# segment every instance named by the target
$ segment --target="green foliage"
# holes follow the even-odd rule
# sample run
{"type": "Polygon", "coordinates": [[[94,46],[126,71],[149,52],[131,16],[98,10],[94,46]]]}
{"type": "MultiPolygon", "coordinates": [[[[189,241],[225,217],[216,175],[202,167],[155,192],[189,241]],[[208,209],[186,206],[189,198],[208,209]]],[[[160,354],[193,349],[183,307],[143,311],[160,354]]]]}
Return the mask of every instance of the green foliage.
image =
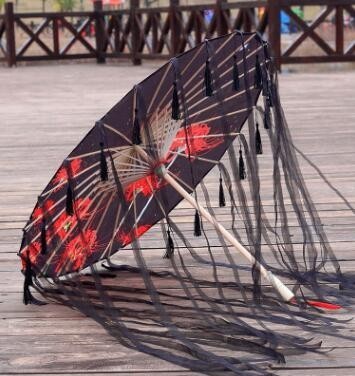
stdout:
{"type": "Polygon", "coordinates": [[[3,10],[3,6],[5,2],[5,0],[0,0],[0,12],[4,11],[3,10]]]}
{"type": "Polygon", "coordinates": [[[76,4],[76,0],[55,0],[56,3],[60,10],[61,11],[72,11],[74,8],[76,4]]]}

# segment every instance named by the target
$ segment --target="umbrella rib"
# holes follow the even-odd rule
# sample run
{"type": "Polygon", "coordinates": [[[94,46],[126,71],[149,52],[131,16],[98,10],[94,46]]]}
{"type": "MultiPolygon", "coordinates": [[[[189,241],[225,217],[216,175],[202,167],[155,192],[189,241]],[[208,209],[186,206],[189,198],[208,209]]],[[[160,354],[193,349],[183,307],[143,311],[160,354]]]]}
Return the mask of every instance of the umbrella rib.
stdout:
{"type": "MultiPolygon", "coordinates": [[[[154,189],[152,185],[151,185],[149,180],[148,179],[146,180],[151,189],[152,193],[152,195],[149,199],[147,203],[143,208],[138,219],[137,220],[139,221],[141,217],[142,217],[154,195],[155,190],[154,189]]],[[[177,157],[176,157],[168,164],[167,168],[170,168],[175,161],[176,161],[177,157]]]]}
{"type": "Polygon", "coordinates": [[[184,186],[188,189],[192,191],[195,190],[190,186],[177,175],[173,172],[169,170],[167,170],[170,175],[171,175],[184,186]]]}
{"type": "Polygon", "coordinates": [[[132,141],[125,135],[121,132],[105,123],[103,123],[103,126],[112,132],[118,135],[127,142],[131,145],[132,145],[132,141]]]}
{"type": "Polygon", "coordinates": [[[182,76],[184,74],[194,61],[203,48],[205,48],[205,46],[203,44],[199,46],[196,51],[194,55],[187,65],[185,67],[181,72],[182,76]]]}
{"type": "Polygon", "coordinates": [[[220,118],[230,116],[247,111],[252,110],[252,108],[245,108],[243,109],[227,113],[223,115],[216,116],[208,119],[203,119],[200,121],[209,123],[208,122],[216,120],[220,118]]]}
{"type": "MultiPolygon", "coordinates": [[[[84,225],[82,230],[79,229],[79,231],[84,231],[88,228],[92,221],[94,216],[94,213],[84,225]]],[[[97,209],[101,204],[104,199],[105,197],[106,199],[106,194],[103,194],[102,196],[96,205],[93,211],[93,214],[95,211],[95,215],[97,209]]],[[[97,232],[99,229],[99,228],[101,225],[104,218],[105,214],[103,214],[97,227],[97,232]]],[[[112,202],[113,197],[113,193],[111,193],[110,201],[111,200],[112,202]]],[[[108,205],[105,210],[107,213],[108,207],[108,205]]],[[[77,222],[76,228],[77,227],[79,227],[77,222]]],[[[86,251],[89,252],[89,250],[86,251]]],[[[62,272],[61,274],[63,274],[62,272]]]]}
{"type": "MultiPolygon", "coordinates": [[[[37,219],[28,224],[25,228],[27,232],[36,222],[37,222],[39,218],[37,218],[37,219]]],[[[62,198],[58,199],[54,205],[52,206],[53,208],[57,207],[59,203],[63,201],[66,197],[66,195],[65,194],[62,198]]],[[[83,185],[95,175],[93,174],[86,179],[78,185],[78,188],[82,186],[83,185]]],[[[83,190],[83,191],[78,192],[77,198],[81,197],[81,194],[85,192],[86,190],[90,188],[90,185],[87,185],[83,190]]],[[[58,213],[54,220],[55,220],[62,214],[63,210],[62,211],[58,213]]],[[[43,197],[45,195],[43,194],[39,197],[43,197]]],[[[50,194],[49,195],[47,198],[51,197],[50,194]]],[[[68,181],[64,182],[67,183],[67,182],[68,181]]],[[[51,192],[53,191],[52,189],[51,192]]]]}
{"type": "Polygon", "coordinates": [[[110,244],[115,238],[123,223],[127,217],[130,210],[133,204],[133,201],[132,201],[129,206],[125,214],[122,218],[117,228],[115,229],[114,234],[111,240],[104,250],[103,255],[106,253],[108,248],[110,244]]]}
{"type": "MultiPolygon", "coordinates": [[[[183,83],[183,87],[186,88],[195,77],[204,69],[204,65],[201,65],[196,71],[190,78],[186,83],[183,83]]],[[[186,97],[194,90],[197,88],[200,83],[200,81],[188,91],[185,94],[186,97]]],[[[250,54],[246,56],[246,60],[255,54],[261,47],[259,47],[259,48],[252,52],[250,54]]],[[[234,54],[236,52],[232,51],[234,52],[229,55],[228,55],[226,59],[230,59],[234,54]]],[[[237,64],[239,65],[239,64],[243,63],[244,59],[240,59],[237,64]]],[[[247,43],[255,36],[252,36],[247,39],[246,43],[247,43]]],[[[217,69],[221,67],[217,65],[217,69]]],[[[240,47],[238,51],[241,49],[240,47]]]]}
{"type": "MultiPolygon", "coordinates": [[[[209,159],[202,157],[197,156],[193,156],[193,159],[200,160],[202,161],[211,163],[216,165],[220,164],[220,161],[209,159]]],[[[183,157],[187,159],[191,158],[190,157],[184,153],[174,152],[171,151],[170,153],[183,157]]]]}
{"type": "MultiPolygon", "coordinates": [[[[80,158],[80,159],[92,156],[101,153],[101,149],[99,149],[97,150],[89,153],[79,154],[81,155],[76,155],[72,157],[68,157],[67,160],[72,161],[72,160],[80,158]]],[[[111,150],[122,149],[128,149],[132,147],[131,145],[127,146],[126,145],[124,146],[118,146],[114,148],[104,148],[103,151],[106,152],[111,150]]]]}
{"type": "MultiPolygon", "coordinates": [[[[49,195],[54,191],[60,188],[64,185],[67,184],[67,179],[62,182],[58,184],[49,190],[48,191],[44,191],[40,196],[41,197],[47,196],[49,193],[49,195]]],[[[82,170],[76,174],[73,175],[73,178],[76,178],[80,176],[88,171],[94,167],[98,166],[100,163],[101,162],[96,162],[87,167],[86,169],[82,170]]],[[[93,174],[89,176],[90,179],[93,175],[93,174]]],[[[47,197],[47,198],[48,199],[50,196],[47,197]]],[[[86,180],[85,181],[86,183],[86,180]]]]}
{"type": "MultiPolygon", "coordinates": [[[[183,84],[183,88],[187,88],[187,87],[190,83],[200,72],[203,68],[203,64],[191,77],[189,80],[184,83],[183,84]]],[[[200,82],[198,82],[198,83],[186,92],[185,97],[187,97],[199,86],[200,82]]],[[[245,59],[246,60],[248,59],[261,49],[261,47],[258,47],[257,49],[246,56],[245,59]]],[[[171,91],[171,87],[166,94],[163,97],[158,107],[160,107],[164,101],[165,101],[167,96],[171,91]]],[[[187,99],[186,98],[186,103],[189,103],[195,96],[199,94],[199,90],[191,97],[187,99]]],[[[232,70],[232,68],[230,68],[225,71],[224,72],[220,77],[222,77],[226,74],[232,70]]],[[[231,58],[234,54],[236,52],[234,52],[228,56],[225,60],[226,61],[231,58]]],[[[241,65],[244,61],[244,58],[237,62],[237,65],[241,65]]],[[[246,40],[246,44],[247,43],[253,38],[253,35],[246,40]]],[[[248,73],[252,72],[255,68],[252,68],[248,73]]],[[[239,79],[240,78],[244,76],[244,74],[239,75],[239,79]]],[[[237,51],[238,53],[241,49],[241,46],[237,51]]],[[[204,97],[203,100],[205,100],[209,97],[204,97]]],[[[219,65],[216,67],[218,68],[221,66],[219,65]]],[[[233,82],[231,80],[229,83],[233,82]]]]}
{"type": "MultiPolygon", "coordinates": [[[[247,90],[245,89],[234,94],[228,97],[223,98],[222,101],[216,102],[207,107],[203,107],[203,109],[199,110],[196,112],[190,115],[190,117],[192,117],[202,112],[204,112],[208,110],[218,106],[222,103],[225,103],[251,90],[255,88],[252,84],[247,90]]],[[[201,103],[206,99],[202,97],[202,99],[194,103],[189,109],[190,110],[195,107],[201,103]]],[[[221,86],[221,89],[231,84],[232,80],[221,86]]]]}
{"type": "MultiPolygon", "coordinates": [[[[50,264],[54,256],[56,256],[58,250],[67,239],[68,237],[72,232],[76,226],[77,225],[75,225],[70,228],[65,237],[64,237],[59,245],[57,243],[56,249],[55,247],[51,254],[46,261],[41,270],[42,273],[47,271],[50,264]]],[[[94,197],[88,208],[89,209],[94,201],[95,201],[95,199],[94,197]]],[[[93,216],[94,216],[94,210],[89,219],[90,221],[93,216]]],[[[37,239],[38,236],[40,236],[40,232],[35,239],[33,240],[37,239]]],[[[54,235],[55,235],[58,233],[59,229],[58,230],[54,235]]],[[[61,211],[64,212],[64,209],[61,211]]],[[[52,236],[51,240],[53,238],[52,236]]],[[[98,192],[101,193],[103,192],[98,192]]]]}
{"type": "Polygon", "coordinates": [[[151,109],[152,105],[153,105],[159,91],[168,73],[171,68],[171,65],[169,64],[167,64],[166,67],[164,74],[160,81],[158,86],[154,92],[154,94],[152,99],[148,107],[147,113],[149,113],[151,109]]]}
{"type": "Polygon", "coordinates": [[[106,248],[104,253],[100,256],[100,260],[101,259],[107,258],[111,256],[112,249],[114,238],[114,233],[118,223],[118,221],[120,217],[122,206],[119,202],[117,213],[115,218],[115,222],[112,233],[111,238],[106,248]],[[108,256],[106,256],[107,249],[108,251],[108,256]]]}
{"type": "MultiPolygon", "coordinates": [[[[192,96],[186,99],[186,103],[188,103],[192,101],[196,96],[200,94],[200,91],[196,91],[192,96]]],[[[232,68],[228,68],[219,76],[220,78],[224,77],[227,73],[231,72],[232,68]]],[[[198,86],[198,84],[197,83],[193,89],[191,89],[187,94],[186,92],[186,97],[192,93],[198,86]]],[[[232,80],[228,81],[228,82],[221,86],[221,88],[227,87],[229,85],[234,81],[232,80]]],[[[255,67],[253,67],[249,69],[247,73],[252,73],[255,69],[255,67]]],[[[206,101],[209,97],[204,96],[201,101],[202,103],[205,99],[206,101]]],[[[240,78],[244,77],[245,73],[243,73],[238,76],[240,78]]],[[[263,65],[263,63],[260,63],[260,65],[263,65]]]]}

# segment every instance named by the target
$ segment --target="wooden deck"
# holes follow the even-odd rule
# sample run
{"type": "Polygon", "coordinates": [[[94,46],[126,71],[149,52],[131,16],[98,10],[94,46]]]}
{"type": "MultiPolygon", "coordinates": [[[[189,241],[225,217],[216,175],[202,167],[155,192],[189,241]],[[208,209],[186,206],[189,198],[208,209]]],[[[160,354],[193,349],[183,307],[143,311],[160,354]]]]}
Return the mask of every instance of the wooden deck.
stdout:
{"type": "MultiPolygon", "coordinates": [[[[64,306],[52,304],[42,307],[22,305],[22,289],[23,279],[19,271],[18,249],[23,226],[31,211],[38,195],[63,159],[102,115],[138,81],[154,70],[155,66],[147,64],[140,67],[81,64],[20,67],[16,69],[0,69],[0,132],[1,136],[0,203],[0,375],[7,375],[125,375],[198,375],[178,365],[126,348],[113,339],[94,321],[64,306]]],[[[355,72],[315,74],[283,74],[280,78],[283,103],[296,145],[319,166],[335,188],[339,189],[350,203],[355,207],[355,113],[354,109],[355,87],[355,72]]],[[[272,371],[278,375],[346,376],[355,375],[355,342],[350,338],[355,329],[353,321],[339,325],[337,332],[321,333],[313,340],[323,340],[323,354],[315,353],[298,354],[286,351],[286,365],[271,363],[272,371]]],[[[355,213],[326,186],[312,167],[301,161],[305,177],[343,270],[355,272],[355,213]]],[[[169,261],[161,259],[162,250],[151,250],[146,260],[149,267],[163,270],[170,269],[169,261]]],[[[197,267],[187,255],[186,264],[195,267],[194,276],[207,276],[207,267],[197,267]]],[[[353,317],[353,311],[351,307],[331,317],[346,319],[353,317]]],[[[135,278],[123,276],[118,282],[122,285],[140,283],[135,278]]],[[[184,293],[176,286],[168,283],[162,287],[177,295],[184,293]]],[[[190,227],[182,205],[179,220],[186,229],[190,227]]],[[[127,253],[123,256],[125,262],[134,264],[134,258],[127,253]]],[[[296,327],[283,329],[290,334],[300,330],[296,327]]],[[[264,176],[271,172],[270,167],[265,166],[264,176]]]]}

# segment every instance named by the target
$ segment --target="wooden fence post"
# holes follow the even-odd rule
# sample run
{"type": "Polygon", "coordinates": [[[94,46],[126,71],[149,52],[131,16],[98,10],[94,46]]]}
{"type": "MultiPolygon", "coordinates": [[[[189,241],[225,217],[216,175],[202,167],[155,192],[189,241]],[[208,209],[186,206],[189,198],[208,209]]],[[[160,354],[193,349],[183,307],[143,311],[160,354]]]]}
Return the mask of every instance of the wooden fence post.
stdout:
{"type": "Polygon", "coordinates": [[[169,3],[170,7],[169,12],[169,18],[171,34],[171,39],[170,41],[171,49],[170,53],[172,57],[173,57],[180,52],[179,50],[181,38],[181,26],[178,17],[178,10],[179,0],[170,0],[169,3]]]}
{"type": "Polygon", "coordinates": [[[336,8],[336,14],[335,18],[336,28],[336,52],[339,56],[344,54],[344,17],[343,8],[341,5],[337,5],[336,8]]]}
{"type": "Polygon", "coordinates": [[[228,33],[228,25],[226,21],[224,16],[223,3],[227,2],[224,0],[216,0],[215,10],[216,14],[216,23],[217,23],[216,27],[217,31],[217,35],[220,36],[224,35],[228,33]]]}
{"type": "Polygon", "coordinates": [[[142,61],[141,60],[137,55],[139,53],[140,41],[140,30],[139,25],[136,19],[137,14],[136,9],[139,8],[139,0],[130,0],[130,19],[131,35],[132,57],[132,61],[134,65],[141,65],[142,61]]]}
{"type": "Polygon", "coordinates": [[[281,71],[281,53],[282,55],[281,46],[281,26],[280,17],[281,9],[279,0],[268,0],[267,6],[268,8],[268,21],[269,19],[268,28],[268,34],[269,32],[268,38],[274,58],[276,68],[281,71]]]}
{"type": "Polygon", "coordinates": [[[104,17],[102,13],[103,7],[102,0],[95,0],[94,3],[95,30],[96,48],[97,58],[96,56],[97,62],[98,63],[105,63],[106,61],[104,48],[105,44],[106,33],[105,32],[105,21],[104,17]]]}
{"type": "Polygon", "coordinates": [[[12,2],[6,2],[5,5],[5,20],[6,42],[6,57],[7,63],[9,67],[16,65],[16,47],[15,34],[15,30],[14,11],[12,2]]]}

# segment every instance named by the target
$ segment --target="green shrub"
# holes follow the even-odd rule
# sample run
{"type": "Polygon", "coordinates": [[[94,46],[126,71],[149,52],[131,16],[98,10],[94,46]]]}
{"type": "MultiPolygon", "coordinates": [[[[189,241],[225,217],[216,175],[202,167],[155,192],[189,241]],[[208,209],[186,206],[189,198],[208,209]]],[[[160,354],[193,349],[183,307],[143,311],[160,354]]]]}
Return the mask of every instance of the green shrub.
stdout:
{"type": "Polygon", "coordinates": [[[74,8],[76,4],[76,0],[56,0],[56,3],[60,10],[61,11],[73,11],[74,8]]]}

